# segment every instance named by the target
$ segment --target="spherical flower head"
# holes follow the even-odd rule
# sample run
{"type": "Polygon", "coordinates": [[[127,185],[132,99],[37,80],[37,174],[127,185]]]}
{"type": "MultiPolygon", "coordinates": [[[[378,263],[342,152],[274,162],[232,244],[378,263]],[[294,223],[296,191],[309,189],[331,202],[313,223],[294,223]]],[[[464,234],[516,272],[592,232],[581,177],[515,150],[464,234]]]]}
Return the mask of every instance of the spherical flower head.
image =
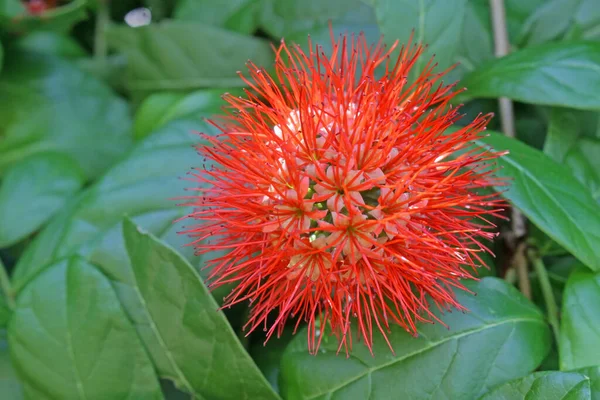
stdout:
{"type": "Polygon", "coordinates": [[[418,322],[439,322],[432,309],[462,308],[453,295],[453,289],[465,289],[461,281],[474,278],[473,271],[482,264],[480,253],[488,250],[479,241],[493,238],[491,218],[500,214],[502,203],[491,191],[478,190],[502,183],[493,178],[490,162],[499,155],[474,145],[473,141],[480,137],[490,116],[480,116],[466,126],[449,129],[461,116],[449,103],[456,93],[442,83],[431,61],[412,82],[407,78],[423,48],[417,45],[403,47],[396,58],[391,56],[396,44],[387,50],[381,43],[370,47],[363,36],[332,38],[333,50],[328,54],[310,43],[308,53],[282,42],[276,53],[275,73],[271,74],[249,62],[250,77],[240,76],[249,87],[244,98],[226,95],[228,114],[214,123],[222,133],[215,137],[203,135],[205,143],[197,147],[206,164],[190,174],[197,185],[187,204],[196,208],[188,217],[198,222],[186,230],[200,254],[225,249],[229,254],[209,262],[211,287],[237,283],[223,306],[249,301],[252,309],[246,327],[250,332],[262,326],[268,338],[275,332],[278,336],[291,318],[297,328],[302,321],[308,322],[309,350],[315,352],[325,331],[333,333],[347,352],[352,343],[351,328],[371,350],[374,332],[380,331],[386,339],[391,324],[396,324],[416,335],[418,322]]]}

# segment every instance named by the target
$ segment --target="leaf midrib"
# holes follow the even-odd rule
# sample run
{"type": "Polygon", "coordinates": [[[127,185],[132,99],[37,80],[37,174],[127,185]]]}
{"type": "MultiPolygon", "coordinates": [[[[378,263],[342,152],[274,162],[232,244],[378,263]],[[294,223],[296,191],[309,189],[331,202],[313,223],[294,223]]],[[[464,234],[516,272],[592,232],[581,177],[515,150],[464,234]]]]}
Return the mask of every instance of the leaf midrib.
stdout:
{"type": "Polygon", "coordinates": [[[333,393],[348,385],[377,371],[388,367],[417,355],[424,353],[434,348],[450,341],[474,334],[499,326],[509,323],[525,322],[545,324],[543,320],[531,318],[513,318],[511,319],[501,320],[495,323],[485,325],[481,327],[464,331],[457,335],[446,337],[441,340],[434,342],[430,342],[427,346],[403,355],[403,356],[372,368],[368,368],[362,373],[348,380],[343,382],[337,386],[324,392],[321,392],[306,398],[305,400],[312,400],[328,393],[333,393]]]}

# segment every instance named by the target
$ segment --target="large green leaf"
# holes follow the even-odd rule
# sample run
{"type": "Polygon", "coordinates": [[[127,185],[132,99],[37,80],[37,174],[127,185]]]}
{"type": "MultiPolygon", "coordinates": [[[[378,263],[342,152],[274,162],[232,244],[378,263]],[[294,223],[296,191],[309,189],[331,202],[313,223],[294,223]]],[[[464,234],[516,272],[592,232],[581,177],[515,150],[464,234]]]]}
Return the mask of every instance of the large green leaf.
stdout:
{"type": "Polygon", "coordinates": [[[590,379],[591,385],[591,400],[600,400],[600,366],[593,367],[583,368],[574,371],[582,374],[586,376],[590,379]]]}
{"type": "Polygon", "coordinates": [[[43,399],[110,399],[117,398],[158,399],[162,398],[157,378],[149,358],[135,331],[122,309],[110,283],[93,265],[79,258],[75,257],[57,262],[43,272],[18,295],[16,309],[9,325],[9,343],[12,360],[24,386],[24,391],[28,398],[43,399]]]}
{"type": "Polygon", "coordinates": [[[210,127],[204,122],[204,118],[210,117],[216,114],[220,114],[225,103],[221,98],[223,91],[219,89],[213,89],[211,90],[201,90],[190,93],[167,92],[157,93],[147,97],[137,110],[134,121],[134,136],[138,139],[142,138],[165,125],[168,122],[176,119],[187,118],[198,121],[198,132],[215,129],[210,127]]]}
{"type": "MultiPolygon", "coordinates": [[[[332,0],[328,1],[314,0],[299,1],[291,0],[263,0],[259,12],[261,27],[275,38],[283,37],[289,41],[292,37],[301,44],[305,44],[308,33],[321,35],[322,31],[328,31],[328,23],[331,22],[334,27],[341,21],[346,25],[358,25],[364,23],[364,18],[370,19],[372,11],[366,4],[361,4],[361,0],[332,0]],[[302,35],[304,40],[298,40],[302,35]]],[[[327,45],[330,41],[329,36],[325,36],[323,40],[315,40],[320,44],[327,45]]],[[[360,29],[353,32],[358,33],[360,29]]]]}
{"type": "MultiPolygon", "coordinates": [[[[0,341],[0,393],[3,399],[10,400],[19,400],[23,399],[23,392],[22,387],[15,372],[11,362],[8,349],[8,345],[6,339],[2,338],[0,341]]],[[[6,332],[2,332],[3,335],[6,332]]]]}
{"type": "Polygon", "coordinates": [[[462,76],[464,73],[473,71],[481,64],[486,61],[494,58],[494,46],[491,29],[491,24],[489,10],[489,4],[486,2],[474,1],[468,1],[465,7],[465,14],[460,37],[460,42],[454,60],[459,63],[455,73],[453,70],[453,75],[462,76]],[[477,37],[477,41],[472,39],[477,37]]]}
{"type": "MultiPolygon", "coordinates": [[[[500,177],[510,179],[508,189],[502,193],[517,207],[536,225],[549,236],[593,270],[600,270],[600,254],[597,250],[600,246],[600,207],[590,194],[573,176],[570,172],[543,153],[520,142],[497,133],[490,133],[490,137],[480,140],[478,144],[490,146],[496,151],[509,151],[510,153],[498,159],[497,163],[501,167],[496,174],[500,177]]],[[[506,190],[505,186],[498,190],[506,190]]]]}
{"type": "Polygon", "coordinates": [[[151,352],[161,352],[155,358],[163,361],[158,367],[161,374],[174,380],[178,386],[201,398],[230,399],[248,398],[273,399],[279,398],[241,345],[223,314],[217,311],[218,307],[197,273],[185,259],[150,235],[141,231],[132,221],[126,220],[122,229],[134,276],[133,280],[150,320],[150,327],[160,344],[160,348],[148,347],[151,352]]]}
{"type": "Polygon", "coordinates": [[[581,268],[574,271],[570,276],[566,285],[563,297],[562,319],[559,344],[560,366],[562,370],[569,370],[578,368],[595,366],[600,364],[600,318],[600,275],[581,268]]]}
{"type": "Polygon", "coordinates": [[[600,98],[597,94],[600,89],[600,75],[599,71],[600,57],[600,43],[586,42],[567,42],[569,43],[548,44],[524,49],[499,59],[487,63],[465,77],[461,84],[469,89],[461,95],[461,100],[482,97],[506,97],[528,103],[595,110],[600,109],[600,98]]]}
{"type": "Polygon", "coordinates": [[[538,366],[548,352],[550,344],[549,330],[540,311],[514,288],[495,278],[485,278],[480,281],[466,283],[478,296],[460,291],[456,293],[458,301],[471,311],[466,313],[454,313],[441,316],[449,329],[439,324],[419,326],[419,339],[398,328],[393,328],[388,337],[396,354],[391,353],[383,339],[376,335],[373,358],[362,344],[355,343],[349,358],[337,353],[338,340],[330,336],[324,336],[317,356],[308,354],[305,332],[294,339],[284,354],[282,361],[281,380],[282,394],[287,400],[306,399],[381,399],[404,398],[415,400],[444,398],[467,400],[477,398],[494,386],[530,373],[538,366]]]}
{"type": "Polygon", "coordinates": [[[548,2],[548,0],[530,0],[526,1],[520,0],[505,0],[505,6],[506,20],[510,42],[513,43],[517,43],[525,23],[538,8],[548,2]]]}
{"type": "Polygon", "coordinates": [[[591,400],[590,379],[581,373],[553,372],[538,372],[517,380],[503,384],[481,397],[481,400],[505,400],[510,399],[517,400],[521,399],[525,400],[591,400]]]}
{"type": "Polygon", "coordinates": [[[415,71],[421,71],[434,53],[436,62],[440,69],[445,69],[453,63],[460,43],[467,0],[371,0],[375,10],[379,27],[388,44],[399,38],[401,43],[406,43],[414,29],[414,38],[417,42],[429,45],[415,65],[415,71]]]}
{"type": "Polygon", "coordinates": [[[559,163],[568,165],[574,176],[587,187],[594,198],[600,202],[600,139],[597,135],[598,113],[555,108],[552,112],[543,151],[559,163]]]}
{"type": "Polygon", "coordinates": [[[44,31],[33,32],[21,38],[16,42],[16,46],[20,49],[24,50],[28,52],[40,53],[57,56],[69,59],[79,59],[85,57],[87,54],[80,44],[72,37],[61,33],[44,31]]]}
{"type": "MultiPolygon", "coordinates": [[[[194,132],[199,128],[195,121],[177,120],[169,123],[139,143],[127,157],[118,163],[93,186],[83,192],[75,203],[54,218],[22,255],[13,274],[13,278],[17,291],[54,260],[74,254],[88,254],[103,243],[110,243],[111,238],[122,241],[121,233],[117,227],[125,215],[138,218],[141,225],[179,249],[195,264],[202,263],[202,257],[194,257],[192,247],[183,248],[184,236],[175,234],[181,225],[173,224],[174,220],[183,216],[189,211],[178,205],[174,198],[185,194],[184,190],[189,184],[179,178],[185,175],[191,167],[202,163],[192,146],[201,140],[194,132]]],[[[114,259],[120,260],[127,259],[125,251],[119,252],[109,246],[103,259],[96,258],[95,262],[102,267],[114,259]]]]}
{"type": "Polygon", "coordinates": [[[77,68],[69,62],[55,57],[36,53],[10,52],[0,79],[0,120],[0,174],[12,164],[32,154],[49,151],[65,153],[76,160],[89,178],[98,176],[127,150],[131,140],[130,132],[131,124],[128,105],[113,93],[111,89],[100,81],[77,68]]]}
{"type": "Polygon", "coordinates": [[[551,0],[545,2],[535,9],[521,26],[521,30],[518,41],[521,46],[543,43],[549,41],[568,39],[596,39],[600,38],[600,10],[597,6],[597,0],[551,0]]]}
{"type": "Polygon", "coordinates": [[[233,31],[251,34],[257,27],[263,1],[257,0],[230,0],[222,3],[216,8],[211,0],[179,0],[173,13],[176,19],[196,22],[225,28],[233,31]]]}
{"type": "Polygon", "coordinates": [[[236,73],[242,69],[249,58],[257,65],[267,67],[273,63],[274,56],[268,42],[215,27],[184,21],[170,21],[137,28],[120,26],[111,28],[108,32],[108,39],[111,46],[126,55],[128,59],[128,74],[127,87],[133,91],[175,90],[217,86],[221,87],[244,86],[243,82],[236,73]]]}
{"type": "Polygon", "coordinates": [[[0,188],[0,247],[6,247],[15,243],[37,230],[55,214],[83,185],[85,178],[77,163],[69,157],[59,153],[40,153],[22,160],[8,169],[0,188]]]}
{"type": "Polygon", "coordinates": [[[522,27],[520,36],[518,42],[523,46],[528,45],[539,44],[558,39],[564,36],[568,30],[572,22],[572,18],[567,17],[573,15],[573,11],[579,6],[582,0],[550,0],[539,7],[526,20],[522,27]]]}

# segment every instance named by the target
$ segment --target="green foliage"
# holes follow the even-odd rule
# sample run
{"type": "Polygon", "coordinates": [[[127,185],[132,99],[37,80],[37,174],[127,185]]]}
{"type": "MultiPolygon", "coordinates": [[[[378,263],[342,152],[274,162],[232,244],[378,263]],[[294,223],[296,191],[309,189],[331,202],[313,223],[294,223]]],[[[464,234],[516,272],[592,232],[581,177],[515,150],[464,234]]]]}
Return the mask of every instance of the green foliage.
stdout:
{"type": "Polygon", "coordinates": [[[511,55],[496,59],[491,4],[483,0],[231,0],[59,1],[44,12],[32,13],[24,0],[0,0],[0,333],[0,399],[221,399],[410,399],[600,399],[600,5],[597,0],[504,0],[511,55]],[[210,292],[204,282],[210,271],[210,261],[228,255],[222,250],[195,255],[179,220],[193,210],[178,205],[192,183],[184,179],[191,168],[210,168],[210,164],[197,155],[194,146],[205,143],[198,132],[214,136],[220,132],[207,119],[223,114],[223,92],[244,97],[247,85],[238,75],[249,60],[271,71],[275,47],[282,38],[307,50],[307,35],[328,54],[332,35],[363,33],[372,44],[383,34],[385,45],[422,42],[429,45],[412,70],[419,73],[435,54],[436,72],[455,66],[443,80],[468,89],[457,98],[465,103],[463,125],[479,113],[496,112],[490,127],[497,130],[504,112],[496,106],[499,96],[514,100],[515,139],[493,132],[473,144],[509,153],[498,159],[494,174],[507,182],[494,188],[527,219],[527,234],[515,242],[508,221],[494,220],[501,235],[487,244],[498,256],[481,255],[490,268],[479,281],[463,282],[473,293],[458,290],[454,293],[467,312],[434,312],[445,324],[418,324],[417,339],[395,325],[387,334],[394,353],[381,335],[375,335],[373,355],[357,338],[356,326],[351,326],[354,343],[347,356],[324,326],[317,329],[323,340],[316,355],[308,354],[305,323],[287,323],[281,338],[266,339],[261,328],[246,337],[248,303],[223,310],[218,309],[231,285],[210,292]],[[152,11],[151,24],[133,29],[124,22],[125,13],[143,4],[152,11]],[[516,285],[518,251],[529,279],[516,285]],[[533,299],[529,301],[515,288],[530,285],[533,299]],[[553,336],[548,321],[559,320],[553,336]]]}
{"type": "MultiPolygon", "coordinates": [[[[600,226],[600,207],[587,190],[563,167],[541,152],[519,142],[493,132],[489,137],[481,140],[481,144],[490,146],[496,151],[510,151],[507,155],[499,159],[498,163],[501,168],[496,175],[500,177],[511,179],[510,185],[503,195],[525,213],[539,228],[578,258],[593,270],[600,270],[600,254],[596,249],[600,248],[600,230],[596,229],[600,226]]],[[[501,186],[497,190],[504,190],[501,186]]]]}
{"type": "Polygon", "coordinates": [[[585,367],[592,367],[600,364],[600,332],[596,328],[600,322],[600,310],[597,305],[600,304],[600,274],[590,272],[584,269],[577,269],[570,275],[564,292],[563,311],[559,345],[560,355],[560,366],[562,370],[568,370],[585,367]]]}
{"type": "Polygon", "coordinates": [[[482,397],[481,400],[527,399],[536,400],[582,400],[591,399],[590,379],[583,374],[560,372],[538,372],[512,382],[501,385],[482,397]]]}
{"type": "Polygon", "coordinates": [[[600,43],[590,42],[567,42],[569,43],[547,44],[525,49],[500,59],[491,61],[471,73],[460,83],[469,89],[462,97],[465,100],[480,97],[506,97],[528,103],[567,107],[579,109],[596,110],[600,109],[600,99],[597,94],[600,83],[597,67],[600,62],[600,43]]]}
{"type": "Polygon", "coordinates": [[[282,359],[282,395],[288,399],[318,399],[333,398],[356,399],[388,399],[398,392],[411,399],[449,398],[454,399],[476,399],[492,387],[533,371],[541,362],[549,350],[550,338],[548,329],[539,310],[525,299],[513,288],[495,278],[485,278],[478,283],[470,285],[469,289],[477,293],[477,297],[461,292],[456,292],[457,297],[471,312],[447,314],[441,318],[449,329],[439,324],[422,326],[419,331],[420,338],[416,339],[399,328],[393,330],[387,337],[396,354],[391,354],[382,336],[374,344],[374,358],[364,346],[356,346],[348,359],[338,356],[338,342],[334,337],[324,336],[317,358],[307,352],[306,338],[301,334],[291,342],[282,359]]]}
{"type": "Polygon", "coordinates": [[[0,247],[4,247],[14,244],[28,235],[36,231],[60,209],[83,185],[85,179],[81,170],[75,161],[63,154],[57,153],[38,153],[22,160],[7,170],[0,188],[0,219],[2,223],[0,227],[0,247]]]}
{"type": "Polygon", "coordinates": [[[153,237],[139,230],[130,220],[126,220],[123,227],[123,233],[133,272],[136,292],[141,298],[149,323],[140,324],[139,332],[155,362],[160,375],[173,379],[176,385],[198,397],[215,398],[250,398],[273,399],[279,398],[241,345],[223,314],[217,311],[218,306],[202,282],[198,274],[185,259],[153,237]]]}

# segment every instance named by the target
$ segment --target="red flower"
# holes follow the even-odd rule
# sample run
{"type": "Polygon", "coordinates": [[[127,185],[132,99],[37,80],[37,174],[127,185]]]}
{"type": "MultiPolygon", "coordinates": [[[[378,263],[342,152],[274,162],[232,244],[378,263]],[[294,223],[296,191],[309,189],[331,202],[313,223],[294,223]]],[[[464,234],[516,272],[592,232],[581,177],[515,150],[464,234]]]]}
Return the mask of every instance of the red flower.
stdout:
{"type": "Polygon", "coordinates": [[[38,15],[43,13],[51,9],[56,8],[56,0],[31,0],[27,1],[23,1],[26,7],[28,13],[32,15],[38,15]]]}
{"type": "Polygon", "coordinates": [[[486,219],[499,214],[502,203],[495,195],[479,194],[474,190],[500,184],[491,177],[488,162],[499,155],[473,146],[473,140],[480,137],[490,116],[480,116],[467,126],[448,133],[447,129],[460,118],[457,108],[448,104],[456,93],[439,81],[443,74],[433,74],[430,62],[412,85],[406,78],[423,49],[418,45],[403,47],[396,61],[390,58],[395,45],[386,50],[381,43],[369,48],[362,34],[357,38],[333,40],[333,51],[327,56],[319,45],[305,53],[297,46],[288,47],[283,41],[277,52],[275,76],[249,62],[250,78],[241,77],[250,87],[246,98],[225,95],[230,113],[214,124],[223,132],[218,137],[202,136],[209,143],[198,147],[200,154],[214,165],[191,173],[198,186],[187,204],[197,208],[189,217],[199,224],[186,230],[200,254],[230,248],[229,254],[211,262],[211,287],[237,282],[224,306],[246,301],[253,303],[247,327],[251,331],[262,325],[269,336],[281,331],[290,318],[309,323],[309,348],[313,353],[319,347],[321,329],[329,329],[339,338],[340,346],[351,346],[350,324],[357,324],[359,337],[371,349],[374,328],[385,336],[393,322],[416,335],[416,321],[437,322],[431,307],[463,309],[453,295],[452,288],[465,289],[460,280],[473,278],[474,268],[482,264],[478,253],[488,250],[478,241],[495,236],[485,230],[495,226],[486,219]],[[375,68],[384,67],[384,74],[379,78],[375,68]]]}

